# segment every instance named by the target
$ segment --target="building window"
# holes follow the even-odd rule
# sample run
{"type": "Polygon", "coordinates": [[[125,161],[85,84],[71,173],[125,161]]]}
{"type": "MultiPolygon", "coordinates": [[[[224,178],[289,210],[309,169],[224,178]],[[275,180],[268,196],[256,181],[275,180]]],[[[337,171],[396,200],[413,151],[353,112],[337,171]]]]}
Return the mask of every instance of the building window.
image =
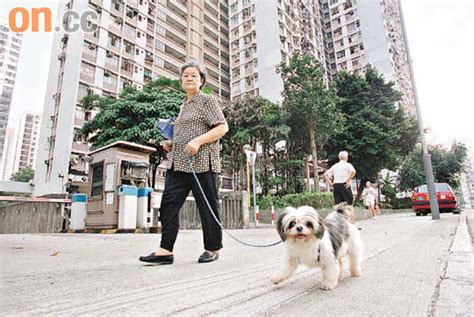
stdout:
{"type": "Polygon", "coordinates": [[[103,188],[103,164],[101,161],[101,163],[93,165],[92,168],[92,180],[91,197],[93,197],[102,196],[103,188]]]}
{"type": "Polygon", "coordinates": [[[130,54],[134,54],[133,53],[134,46],[129,42],[126,41],[124,42],[125,46],[125,51],[130,54]]]}

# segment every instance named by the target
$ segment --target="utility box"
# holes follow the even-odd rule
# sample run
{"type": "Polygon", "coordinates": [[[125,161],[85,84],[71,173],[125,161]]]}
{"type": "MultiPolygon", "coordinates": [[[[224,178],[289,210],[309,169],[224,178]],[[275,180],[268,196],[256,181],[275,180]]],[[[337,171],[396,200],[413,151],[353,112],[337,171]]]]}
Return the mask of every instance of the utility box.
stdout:
{"type": "MultiPolygon", "coordinates": [[[[124,141],[120,141],[87,153],[90,157],[89,176],[89,189],[88,196],[90,197],[87,203],[86,229],[114,229],[118,228],[120,203],[119,194],[119,189],[125,185],[137,188],[145,187],[148,175],[149,161],[149,155],[155,151],[154,148],[124,141]]],[[[124,212],[130,212],[136,218],[137,210],[124,210],[124,212]]],[[[123,214],[121,219],[128,219],[132,216],[123,214]]]]}

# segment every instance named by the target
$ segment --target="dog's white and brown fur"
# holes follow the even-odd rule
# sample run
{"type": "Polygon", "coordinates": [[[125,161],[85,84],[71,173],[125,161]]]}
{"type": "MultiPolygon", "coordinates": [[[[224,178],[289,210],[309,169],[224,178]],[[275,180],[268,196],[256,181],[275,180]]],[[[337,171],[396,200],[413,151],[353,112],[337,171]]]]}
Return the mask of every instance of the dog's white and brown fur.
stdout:
{"type": "Polygon", "coordinates": [[[340,205],[323,220],[318,214],[315,209],[309,206],[303,206],[298,208],[288,207],[279,218],[277,224],[277,230],[286,245],[286,257],[282,270],[272,278],[272,283],[277,284],[289,278],[294,272],[300,263],[310,267],[321,267],[323,278],[320,288],[327,290],[334,289],[337,285],[346,275],[343,262],[345,256],[349,255],[350,265],[350,275],[360,277],[363,246],[359,232],[356,226],[350,223],[344,210],[348,206],[340,205]]]}

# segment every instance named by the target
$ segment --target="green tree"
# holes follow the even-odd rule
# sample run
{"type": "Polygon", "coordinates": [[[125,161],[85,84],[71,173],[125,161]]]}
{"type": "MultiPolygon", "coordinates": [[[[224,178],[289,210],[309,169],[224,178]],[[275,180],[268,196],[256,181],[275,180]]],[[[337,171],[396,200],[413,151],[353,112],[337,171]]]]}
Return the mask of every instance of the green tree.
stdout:
{"type": "Polygon", "coordinates": [[[434,162],[435,178],[437,182],[444,182],[449,184],[456,189],[460,186],[460,176],[465,170],[465,162],[467,158],[467,147],[462,143],[454,141],[452,144],[450,149],[448,150],[438,145],[431,148],[431,157],[434,162]]]}
{"type": "Polygon", "coordinates": [[[401,94],[395,90],[393,82],[386,83],[382,75],[378,74],[372,67],[368,67],[363,75],[340,72],[334,82],[334,86],[341,101],[338,105],[339,110],[344,114],[346,121],[343,131],[332,138],[326,149],[331,163],[337,162],[338,151],[345,150],[349,152],[350,160],[357,170],[357,178],[362,180],[358,193],[360,195],[362,187],[366,180],[373,180],[377,177],[377,173],[384,168],[391,170],[396,170],[401,162],[404,155],[408,154],[416,142],[417,138],[416,120],[408,118],[402,107],[397,107],[397,103],[401,100],[401,94]]]}
{"type": "MultiPolygon", "coordinates": [[[[439,145],[433,145],[429,146],[429,151],[431,158],[432,165],[435,182],[442,182],[450,184],[453,188],[458,188],[460,184],[460,176],[464,171],[465,161],[467,157],[467,147],[462,143],[454,141],[450,149],[449,150],[439,145]]],[[[426,182],[425,174],[423,165],[421,147],[418,146],[406,157],[400,170],[400,188],[403,190],[411,190],[421,184],[425,184],[426,182]]]]}
{"type": "Polygon", "coordinates": [[[34,171],[32,167],[32,166],[29,165],[25,167],[20,169],[20,170],[12,175],[10,179],[13,181],[24,182],[28,182],[34,178],[34,171]]]}
{"type": "Polygon", "coordinates": [[[396,196],[396,185],[393,179],[391,178],[390,173],[387,172],[387,173],[380,183],[381,185],[381,192],[385,197],[388,203],[390,204],[395,200],[396,196]]]}
{"type": "Polygon", "coordinates": [[[141,91],[129,86],[125,88],[118,99],[106,98],[91,94],[86,95],[82,100],[81,104],[86,110],[97,109],[99,113],[90,121],[85,123],[82,129],[82,133],[90,136],[89,141],[92,145],[92,149],[96,149],[118,141],[126,141],[154,147],[157,151],[150,156],[150,169],[152,177],[150,186],[154,187],[156,171],[159,165],[167,155],[159,143],[163,139],[156,125],[157,118],[165,118],[176,117],[185,95],[178,81],[162,77],[145,85],[141,91]]]}
{"type": "Polygon", "coordinates": [[[242,149],[244,144],[249,144],[255,149],[258,143],[262,148],[262,156],[257,161],[261,171],[257,180],[262,184],[262,192],[266,195],[271,188],[276,187],[281,184],[281,180],[279,176],[279,163],[282,158],[278,157],[279,151],[276,147],[276,143],[281,140],[285,139],[289,131],[289,127],[285,124],[286,114],[276,104],[262,97],[251,97],[224,107],[224,111],[229,127],[229,131],[223,138],[224,153],[230,158],[228,165],[234,172],[235,179],[238,179],[241,174],[242,168],[245,164],[245,155],[242,149]]]}
{"type": "Polygon", "coordinates": [[[426,182],[424,170],[422,162],[422,154],[421,147],[417,145],[405,158],[402,163],[400,170],[399,169],[400,182],[399,186],[402,191],[412,190],[417,186],[426,182]]]}
{"type": "Polygon", "coordinates": [[[312,55],[296,53],[291,58],[288,64],[282,63],[279,68],[283,80],[284,88],[283,94],[284,100],[283,106],[290,115],[290,126],[292,130],[297,131],[299,135],[298,140],[305,139],[309,147],[306,154],[311,154],[315,175],[315,189],[319,192],[319,181],[317,175],[318,166],[317,162],[318,158],[318,145],[320,147],[334,134],[341,130],[343,123],[343,118],[336,106],[337,100],[335,93],[332,89],[328,89],[325,80],[325,71],[316,57],[312,55]]]}

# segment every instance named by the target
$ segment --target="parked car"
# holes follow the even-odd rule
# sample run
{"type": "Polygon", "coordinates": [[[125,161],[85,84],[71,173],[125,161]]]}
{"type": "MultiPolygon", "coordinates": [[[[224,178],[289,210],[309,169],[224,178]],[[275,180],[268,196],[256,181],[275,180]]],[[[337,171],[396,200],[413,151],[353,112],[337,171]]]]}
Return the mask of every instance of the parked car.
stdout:
{"type": "MultiPolygon", "coordinates": [[[[451,187],[446,183],[435,183],[436,194],[440,212],[445,211],[447,212],[460,213],[459,206],[459,201],[451,187]]],[[[417,216],[424,215],[431,212],[429,199],[428,188],[426,184],[425,185],[421,185],[416,188],[411,198],[413,212],[415,212],[417,216]]]]}

